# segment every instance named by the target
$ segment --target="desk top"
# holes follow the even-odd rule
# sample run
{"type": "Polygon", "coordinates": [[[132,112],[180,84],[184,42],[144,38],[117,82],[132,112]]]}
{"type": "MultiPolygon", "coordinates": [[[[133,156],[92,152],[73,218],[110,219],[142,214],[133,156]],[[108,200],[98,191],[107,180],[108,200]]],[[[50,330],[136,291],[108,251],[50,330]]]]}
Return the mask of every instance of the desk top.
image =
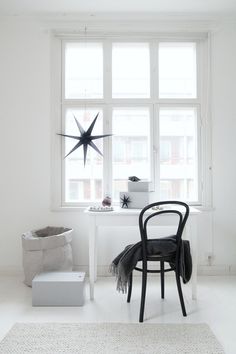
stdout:
{"type": "MultiPolygon", "coordinates": [[[[90,211],[88,207],[84,212],[89,215],[94,216],[101,216],[107,215],[107,216],[111,215],[124,216],[134,216],[139,215],[142,209],[133,209],[117,207],[116,208],[115,206],[113,211],[103,211],[105,212],[99,211],[90,211]]],[[[190,207],[190,215],[196,215],[200,213],[202,212],[196,208],[192,207],[190,207]]],[[[159,210],[156,210],[151,209],[146,213],[151,213],[159,210]]],[[[179,207],[174,209],[181,211],[183,211],[184,210],[179,207]]],[[[166,210],[165,209],[164,207],[162,210],[166,210]]],[[[171,209],[169,208],[165,208],[167,209],[171,209]]]]}

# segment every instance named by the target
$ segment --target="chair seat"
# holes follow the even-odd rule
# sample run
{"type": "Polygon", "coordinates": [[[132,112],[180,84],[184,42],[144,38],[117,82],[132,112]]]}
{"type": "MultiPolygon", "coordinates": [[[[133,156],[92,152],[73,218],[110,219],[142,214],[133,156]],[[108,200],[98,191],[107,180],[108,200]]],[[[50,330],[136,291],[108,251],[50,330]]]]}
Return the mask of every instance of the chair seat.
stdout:
{"type": "MultiPolygon", "coordinates": [[[[157,269],[147,269],[147,271],[146,269],[147,273],[161,273],[161,270],[157,269]]],[[[175,271],[175,267],[170,267],[172,268],[164,269],[165,274],[166,272],[175,271]]],[[[135,267],[134,270],[141,272],[143,272],[143,269],[139,267],[135,267]]]]}
{"type": "MultiPolygon", "coordinates": [[[[153,255],[147,256],[147,261],[162,262],[171,262],[170,267],[169,269],[165,269],[164,272],[174,271],[175,269],[176,268],[172,265],[175,261],[176,252],[172,252],[164,255],[158,254],[160,255],[153,255]]],[[[157,269],[147,269],[147,272],[150,273],[160,273],[161,271],[157,269]]],[[[135,267],[134,269],[138,271],[143,271],[143,268],[141,267],[135,267]]]]}
{"type": "Polygon", "coordinates": [[[147,260],[150,261],[169,261],[174,259],[176,255],[176,252],[170,252],[170,253],[163,255],[164,254],[154,255],[147,255],[147,260]]]}

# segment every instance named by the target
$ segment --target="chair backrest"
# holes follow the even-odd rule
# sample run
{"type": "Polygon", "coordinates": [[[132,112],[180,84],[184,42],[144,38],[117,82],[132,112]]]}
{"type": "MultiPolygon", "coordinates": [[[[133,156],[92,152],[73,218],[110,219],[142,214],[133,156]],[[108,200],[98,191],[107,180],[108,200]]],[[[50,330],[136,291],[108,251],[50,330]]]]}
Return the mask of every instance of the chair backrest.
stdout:
{"type": "Polygon", "coordinates": [[[178,215],[178,222],[176,223],[177,229],[176,235],[177,247],[177,253],[178,253],[181,242],[183,231],[187,220],[189,215],[189,207],[186,203],[179,201],[159,201],[161,202],[156,202],[148,205],[141,210],[139,217],[139,224],[140,234],[142,242],[142,247],[145,254],[146,252],[146,242],[148,239],[147,229],[148,223],[153,217],[157,217],[163,214],[178,215]],[[162,209],[163,205],[166,207],[162,209]],[[159,211],[157,207],[160,207],[159,211]],[[157,208],[155,211],[155,207],[157,208]]]}

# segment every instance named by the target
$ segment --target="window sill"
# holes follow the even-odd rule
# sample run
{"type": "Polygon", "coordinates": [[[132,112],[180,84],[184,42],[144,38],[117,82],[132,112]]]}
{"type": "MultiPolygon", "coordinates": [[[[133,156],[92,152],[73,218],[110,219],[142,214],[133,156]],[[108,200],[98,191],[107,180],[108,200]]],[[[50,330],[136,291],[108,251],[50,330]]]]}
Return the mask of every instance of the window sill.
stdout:
{"type": "MultiPolygon", "coordinates": [[[[83,212],[92,204],[89,204],[85,205],[68,206],[64,206],[52,207],[51,210],[53,212],[83,212]]],[[[189,205],[203,212],[211,212],[215,211],[215,208],[211,206],[194,205],[189,205]]],[[[118,207],[118,203],[114,203],[113,207],[114,206],[118,207]]]]}
{"type": "Polygon", "coordinates": [[[64,206],[52,207],[51,210],[53,212],[83,212],[89,205],[85,206],[64,206]]]}

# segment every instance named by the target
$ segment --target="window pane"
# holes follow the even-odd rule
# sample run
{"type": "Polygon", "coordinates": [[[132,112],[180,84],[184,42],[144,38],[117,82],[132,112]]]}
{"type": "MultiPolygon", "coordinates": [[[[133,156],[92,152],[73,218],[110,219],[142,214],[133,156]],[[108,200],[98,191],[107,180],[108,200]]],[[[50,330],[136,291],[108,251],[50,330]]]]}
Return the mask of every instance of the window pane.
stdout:
{"type": "Polygon", "coordinates": [[[96,43],[79,42],[75,43],[66,43],[65,54],[65,99],[78,99],[103,98],[103,48],[101,43],[96,43]]]}
{"type": "Polygon", "coordinates": [[[159,98],[196,98],[197,93],[196,86],[197,79],[196,78],[197,73],[196,66],[196,43],[159,43],[159,98]]]}
{"type": "Polygon", "coordinates": [[[141,179],[150,179],[150,121],[149,108],[141,108],[137,109],[133,108],[118,108],[113,110],[113,139],[112,137],[113,145],[113,196],[114,200],[118,200],[120,191],[127,191],[127,185],[128,177],[134,175],[138,176],[141,179]]]}
{"type": "Polygon", "coordinates": [[[149,43],[114,43],[112,47],[112,98],[146,98],[150,97],[150,72],[149,43]]]}
{"type": "Polygon", "coordinates": [[[160,189],[160,199],[181,199],[189,201],[198,201],[198,177],[197,154],[197,112],[195,108],[180,108],[172,109],[164,108],[160,110],[160,189]]]}
{"type": "MultiPolygon", "coordinates": [[[[84,158],[83,145],[73,152],[64,160],[65,166],[65,202],[101,201],[103,193],[102,187],[103,171],[103,157],[88,145],[86,164],[84,168],[84,158]]],[[[81,135],[77,127],[74,117],[75,116],[86,132],[97,113],[99,112],[99,115],[92,132],[92,135],[98,135],[102,134],[103,128],[103,124],[102,111],[99,109],[85,109],[67,109],[65,117],[65,134],[79,136],[81,135]]],[[[71,138],[63,138],[65,142],[65,151],[64,156],[71,151],[78,141],[71,138]]],[[[103,152],[103,139],[96,139],[94,142],[101,152],[103,152]]]]}

